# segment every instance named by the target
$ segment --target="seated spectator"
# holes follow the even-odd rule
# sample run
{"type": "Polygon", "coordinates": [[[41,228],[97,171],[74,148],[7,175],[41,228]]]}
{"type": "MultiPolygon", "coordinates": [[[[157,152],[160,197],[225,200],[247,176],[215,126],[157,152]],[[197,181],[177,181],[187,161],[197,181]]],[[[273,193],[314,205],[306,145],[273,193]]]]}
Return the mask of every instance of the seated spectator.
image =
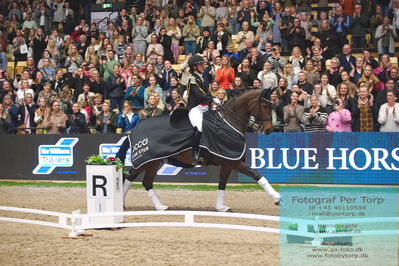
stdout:
{"type": "Polygon", "coordinates": [[[253,47],[254,48],[251,48],[250,52],[247,56],[250,62],[250,67],[257,72],[263,70],[264,61],[263,63],[262,58],[260,55],[260,51],[259,53],[258,49],[253,47]]]}
{"type": "Polygon", "coordinates": [[[155,102],[158,108],[162,110],[163,111],[165,111],[165,105],[161,95],[158,91],[155,91],[150,94],[155,97],[155,102]]]}
{"type": "Polygon", "coordinates": [[[308,95],[311,95],[313,90],[313,86],[309,83],[308,83],[306,79],[306,75],[304,71],[302,71],[298,73],[298,80],[297,84],[301,90],[305,91],[308,95]]]}
{"type": "Polygon", "coordinates": [[[319,105],[319,100],[317,95],[315,94],[314,94],[309,97],[310,101],[310,107],[305,109],[304,112],[303,116],[301,121],[305,128],[305,132],[313,132],[324,131],[326,130],[327,116],[327,112],[324,108],[319,105]]]}
{"type": "Polygon", "coordinates": [[[102,110],[103,102],[103,98],[102,94],[96,93],[93,98],[93,105],[91,111],[91,112],[94,116],[98,116],[103,109],[102,110]]]}
{"type": "Polygon", "coordinates": [[[369,22],[367,14],[364,13],[366,12],[362,12],[362,8],[361,4],[357,3],[354,8],[355,9],[351,20],[352,38],[352,43],[353,47],[360,48],[364,48],[365,46],[365,35],[369,26],[369,22]]]}
{"type": "Polygon", "coordinates": [[[11,123],[11,119],[10,116],[4,106],[3,103],[0,103],[0,134],[7,134],[11,123]]]}
{"type": "Polygon", "coordinates": [[[45,130],[43,130],[43,123],[44,119],[48,117],[50,114],[50,110],[51,110],[48,106],[46,99],[42,97],[39,97],[38,102],[38,107],[35,111],[34,121],[36,125],[36,134],[44,134],[48,132],[45,130]]]}
{"type": "Polygon", "coordinates": [[[385,103],[381,106],[379,110],[378,121],[379,122],[381,126],[380,128],[380,132],[399,132],[399,103],[396,102],[397,98],[396,92],[395,92],[391,90],[386,92],[387,103],[385,103]]]}
{"type": "Polygon", "coordinates": [[[58,100],[54,100],[51,105],[51,109],[49,115],[44,119],[43,124],[43,128],[47,129],[47,134],[59,134],[65,132],[67,125],[68,118],[66,114],[60,109],[60,103],[58,100]]]}
{"type": "Polygon", "coordinates": [[[90,91],[96,94],[104,94],[107,88],[106,82],[102,80],[99,72],[95,72],[92,76],[92,79],[90,83],[90,91]]]}
{"type": "Polygon", "coordinates": [[[104,102],[102,106],[102,111],[97,115],[95,127],[98,133],[106,134],[107,133],[114,133],[116,132],[118,115],[110,109],[110,105],[108,102],[104,102]]]}
{"type": "Polygon", "coordinates": [[[140,121],[139,115],[138,114],[133,112],[131,104],[129,102],[125,102],[123,106],[123,111],[119,113],[118,120],[118,128],[122,128],[122,133],[130,133],[130,131],[134,129],[134,128],[140,121]]]}
{"type": "Polygon", "coordinates": [[[378,26],[375,33],[375,38],[377,41],[377,46],[378,54],[380,55],[384,54],[388,54],[393,57],[395,50],[395,40],[397,37],[396,30],[393,25],[390,24],[390,20],[387,16],[383,18],[383,24],[378,26]]]}
{"type": "MultiPolygon", "coordinates": [[[[53,101],[58,97],[58,95],[53,89],[52,91],[51,83],[47,82],[45,84],[44,82],[43,90],[39,92],[38,98],[41,99],[45,99],[46,105],[49,106],[50,106],[53,101]]],[[[38,103],[39,105],[39,100],[38,103]]]]}
{"type": "Polygon", "coordinates": [[[100,68],[100,72],[103,76],[103,80],[108,82],[108,78],[113,74],[114,67],[119,64],[115,56],[115,51],[113,50],[108,50],[107,53],[107,59],[102,59],[101,62],[100,68]]]}
{"type": "Polygon", "coordinates": [[[72,107],[72,111],[68,116],[68,124],[69,126],[67,130],[68,134],[76,134],[89,133],[89,132],[84,114],[80,112],[80,107],[78,103],[74,103],[72,107]]]}
{"type": "Polygon", "coordinates": [[[166,98],[166,107],[169,113],[178,108],[185,107],[186,107],[187,104],[186,103],[182,97],[182,96],[180,93],[178,88],[172,89],[171,96],[166,98]]]}
{"type": "Polygon", "coordinates": [[[60,103],[60,110],[64,112],[65,113],[69,113],[72,109],[73,102],[72,93],[71,89],[67,86],[64,86],[60,94],[59,105],[60,103]]]}
{"type": "Polygon", "coordinates": [[[295,132],[302,131],[300,124],[303,116],[304,111],[304,107],[303,106],[298,104],[298,102],[299,96],[297,92],[293,91],[290,97],[291,101],[288,105],[284,107],[284,121],[286,124],[286,126],[284,126],[284,132],[295,132]]]}
{"type": "Polygon", "coordinates": [[[227,101],[228,97],[228,96],[225,89],[221,88],[220,87],[217,91],[216,98],[220,100],[221,105],[222,105],[227,101]]]}
{"type": "Polygon", "coordinates": [[[16,33],[16,37],[13,39],[12,44],[14,48],[13,50],[13,54],[15,59],[15,62],[20,61],[26,61],[28,49],[26,45],[26,40],[23,35],[21,30],[17,30],[16,33]]]}
{"type": "Polygon", "coordinates": [[[283,130],[282,124],[283,125],[284,124],[283,120],[284,116],[284,111],[283,109],[285,104],[283,100],[282,100],[278,89],[273,91],[271,95],[272,107],[272,116],[273,130],[277,132],[282,132],[283,130]]]}
{"type": "Polygon", "coordinates": [[[371,55],[370,51],[365,49],[363,52],[364,65],[368,64],[372,66],[373,68],[374,69],[378,67],[379,65],[378,61],[374,59],[375,58],[371,55]]]}
{"type": "Polygon", "coordinates": [[[217,95],[217,92],[220,88],[220,83],[218,81],[214,80],[210,85],[209,93],[211,97],[212,96],[214,99],[217,95]]]}
{"type": "Polygon", "coordinates": [[[333,100],[334,106],[334,111],[328,115],[328,124],[326,127],[327,131],[332,132],[352,132],[351,126],[350,121],[351,123],[352,117],[350,111],[344,108],[344,103],[342,99],[338,98],[337,98],[333,100]]]}
{"type": "Polygon", "coordinates": [[[242,61],[243,59],[248,57],[248,56],[252,50],[254,41],[249,39],[246,39],[244,42],[245,48],[238,50],[239,59],[242,61]]]}

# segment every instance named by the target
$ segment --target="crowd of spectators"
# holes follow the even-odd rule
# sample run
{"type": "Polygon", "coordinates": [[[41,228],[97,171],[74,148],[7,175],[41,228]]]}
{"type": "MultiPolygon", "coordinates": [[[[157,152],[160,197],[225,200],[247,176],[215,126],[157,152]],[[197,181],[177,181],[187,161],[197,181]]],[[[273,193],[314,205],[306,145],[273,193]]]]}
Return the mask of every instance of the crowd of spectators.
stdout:
{"type": "Polygon", "coordinates": [[[13,1],[3,0],[0,4],[0,133],[37,134],[115,133],[128,132],[144,119],[169,113],[187,104],[187,84],[190,75],[187,62],[192,54],[200,54],[206,62],[206,69],[203,76],[212,96],[220,99],[223,104],[230,98],[246,90],[255,89],[272,90],[273,123],[276,131],[387,132],[399,132],[399,69],[390,61],[395,55],[395,43],[399,29],[399,0],[339,0],[331,1],[293,0],[202,0],[147,0],[142,13],[135,7],[121,9],[116,19],[107,23],[104,27],[97,23],[89,23],[81,10],[71,8],[71,1],[59,0],[29,0],[13,1]],[[6,67],[11,63],[13,68],[23,61],[26,66],[16,75],[6,67]],[[316,8],[312,7],[313,2],[318,4],[316,8]]]}

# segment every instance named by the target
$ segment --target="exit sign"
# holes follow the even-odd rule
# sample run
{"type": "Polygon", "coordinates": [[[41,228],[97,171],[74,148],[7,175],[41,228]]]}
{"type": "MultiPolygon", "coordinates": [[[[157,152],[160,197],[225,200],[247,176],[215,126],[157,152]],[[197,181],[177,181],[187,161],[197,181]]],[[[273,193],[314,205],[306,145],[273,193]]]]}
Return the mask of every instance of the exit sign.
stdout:
{"type": "Polygon", "coordinates": [[[112,8],[112,3],[105,3],[107,4],[102,4],[102,8],[112,8]]]}

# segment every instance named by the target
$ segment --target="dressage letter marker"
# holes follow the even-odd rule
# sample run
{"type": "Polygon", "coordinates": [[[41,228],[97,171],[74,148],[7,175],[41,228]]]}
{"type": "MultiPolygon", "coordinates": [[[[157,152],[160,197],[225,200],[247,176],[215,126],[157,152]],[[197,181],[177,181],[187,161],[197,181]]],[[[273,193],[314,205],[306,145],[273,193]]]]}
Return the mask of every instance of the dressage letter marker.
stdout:
{"type": "MultiPolygon", "coordinates": [[[[123,212],[123,205],[122,176],[122,170],[117,171],[115,165],[86,165],[87,191],[87,212],[90,214],[116,212],[123,212]]],[[[123,216],[103,216],[99,217],[92,217],[90,223],[93,224],[106,224],[119,223],[123,221],[123,216]]]]}

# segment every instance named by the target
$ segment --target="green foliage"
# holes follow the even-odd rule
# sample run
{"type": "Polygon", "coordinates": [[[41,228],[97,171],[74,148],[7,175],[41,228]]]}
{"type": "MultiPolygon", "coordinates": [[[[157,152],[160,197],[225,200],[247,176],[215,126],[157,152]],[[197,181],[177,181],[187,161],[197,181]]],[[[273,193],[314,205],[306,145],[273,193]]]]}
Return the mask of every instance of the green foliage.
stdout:
{"type": "Polygon", "coordinates": [[[124,169],[124,165],[120,160],[119,158],[109,157],[97,155],[92,155],[86,159],[85,162],[90,165],[116,165],[117,170],[121,169],[122,170],[124,169]]]}

